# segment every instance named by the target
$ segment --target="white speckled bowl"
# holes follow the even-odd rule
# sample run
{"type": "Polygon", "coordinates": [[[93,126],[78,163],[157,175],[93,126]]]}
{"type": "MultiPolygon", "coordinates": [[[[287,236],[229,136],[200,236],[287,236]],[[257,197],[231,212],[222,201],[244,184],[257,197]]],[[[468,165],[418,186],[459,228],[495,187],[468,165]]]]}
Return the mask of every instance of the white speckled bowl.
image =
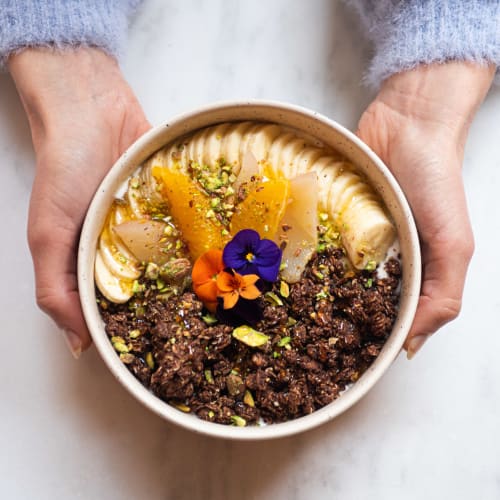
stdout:
{"type": "Polygon", "coordinates": [[[399,354],[413,320],[419,295],[421,275],[420,251],[416,227],[408,204],[400,188],[382,161],[355,135],[337,123],[319,114],[297,106],[277,102],[261,101],[243,101],[213,104],[187,113],[154,128],[140,138],[120,157],[100,186],[90,206],[82,231],[79,249],[78,273],[79,287],[83,311],[94,342],[101,356],[118,381],[143,404],[165,419],[193,431],[217,437],[246,440],[256,440],[282,437],[310,429],[334,418],[349,408],[370,390],[399,354]],[[391,334],[377,359],[355,384],[329,405],[311,414],[288,422],[258,427],[235,427],[206,422],[193,415],[181,412],[156,397],[137,380],[120,360],[108,339],[97,307],[93,275],[96,244],[107,213],[118,187],[137,167],[153,153],[176,138],[200,128],[226,121],[239,121],[244,120],[266,121],[289,126],[311,135],[343,154],[363,172],[382,197],[396,224],[400,240],[403,275],[399,313],[391,334]]]}

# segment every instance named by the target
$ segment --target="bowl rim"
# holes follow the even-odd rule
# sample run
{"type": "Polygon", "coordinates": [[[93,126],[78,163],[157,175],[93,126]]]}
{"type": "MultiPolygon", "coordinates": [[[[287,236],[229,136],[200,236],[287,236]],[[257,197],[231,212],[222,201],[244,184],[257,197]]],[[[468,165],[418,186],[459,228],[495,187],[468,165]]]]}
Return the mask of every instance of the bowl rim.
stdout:
{"type": "Polygon", "coordinates": [[[83,313],[90,333],[98,352],[113,375],[133,396],[153,412],[170,422],[200,434],[235,440],[261,440],[278,438],[293,435],[316,427],[338,416],[359,401],[378,381],[398,356],[415,315],[421,286],[421,264],[420,249],[417,231],[410,207],[400,187],[388,168],[374,152],[352,132],[334,120],[304,107],[275,100],[248,99],[220,101],[205,105],[178,115],[165,122],[153,127],[134,142],[120,157],[111,168],[99,186],[89,206],[81,232],[78,256],[78,286],[83,313]],[[96,242],[92,238],[95,222],[94,214],[100,209],[111,189],[116,193],[116,185],[123,169],[130,164],[130,160],[143,153],[147,146],[161,138],[167,128],[179,127],[202,114],[215,113],[237,107],[255,107],[286,111],[321,123],[334,129],[356,147],[378,168],[401,208],[407,226],[410,243],[411,276],[407,291],[406,313],[397,330],[393,329],[390,336],[391,342],[386,342],[383,351],[355,384],[330,404],[308,415],[285,422],[262,426],[236,427],[205,421],[193,415],[183,413],[157,397],[138,381],[119,358],[105,333],[101,317],[96,312],[93,269],[96,242]]]}

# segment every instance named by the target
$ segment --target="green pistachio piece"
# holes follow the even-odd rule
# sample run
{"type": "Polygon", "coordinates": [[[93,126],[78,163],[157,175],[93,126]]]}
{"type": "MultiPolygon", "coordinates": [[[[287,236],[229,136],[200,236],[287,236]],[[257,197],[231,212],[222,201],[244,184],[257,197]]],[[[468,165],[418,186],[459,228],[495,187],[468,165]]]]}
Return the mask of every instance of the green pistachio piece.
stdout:
{"type": "Polygon", "coordinates": [[[210,369],[206,369],[204,372],[205,378],[208,383],[212,384],[214,383],[214,379],[212,373],[210,369]]]}
{"type": "Polygon", "coordinates": [[[141,331],[138,329],[133,329],[135,330],[131,330],[129,333],[130,338],[135,339],[136,339],[141,335],[141,331]]]}
{"type": "Polygon", "coordinates": [[[232,336],[239,341],[251,347],[257,347],[265,345],[269,340],[268,336],[246,325],[242,325],[242,326],[235,328],[232,333],[232,336]]]}
{"type": "Polygon", "coordinates": [[[254,407],[255,405],[254,399],[250,391],[248,390],[246,390],[244,394],[243,401],[246,404],[251,407],[254,407]]]}
{"type": "Polygon", "coordinates": [[[216,317],[210,314],[205,314],[207,315],[202,316],[202,320],[209,326],[216,324],[218,321],[216,317]]]}
{"type": "Polygon", "coordinates": [[[231,416],[231,418],[233,425],[240,427],[245,427],[246,425],[246,420],[239,416],[235,415],[231,416]]]}
{"type": "Polygon", "coordinates": [[[277,295],[273,292],[267,292],[265,295],[266,300],[270,303],[277,306],[283,306],[283,303],[279,296],[277,295]]]}
{"type": "Polygon", "coordinates": [[[283,347],[291,343],[291,337],[287,336],[285,337],[284,337],[279,341],[277,345],[280,347],[283,347]]]}
{"type": "Polygon", "coordinates": [[[154,362],[153,356],[151,352],[148,352],[145,356],[145,360],[148,366],[151,370],[153,370],[155,365],[154,362]]]}
{"type": "Polygon", "coordinates": [[[288,283],[284,281],[281,281],[280,284],[280,295],[285,298],[288,298],[290,292],[288,283]]]}

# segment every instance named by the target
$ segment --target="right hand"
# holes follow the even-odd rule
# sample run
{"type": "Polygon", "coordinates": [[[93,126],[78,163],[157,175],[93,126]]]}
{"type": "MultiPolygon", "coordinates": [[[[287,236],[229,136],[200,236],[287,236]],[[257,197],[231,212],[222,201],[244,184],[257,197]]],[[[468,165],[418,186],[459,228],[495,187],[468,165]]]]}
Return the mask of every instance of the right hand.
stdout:
{"type": "Polygon", "coordinates": [[[98,49],[79,48],[60,51],[48,49],[27,49],[11,57],[8,64],[29,120],[36,157],[36,171],[29,208],[28,239],[35,269],[37,303],[41,309],[51,316],[66,335],[70,349],[76,357],[92,343],[82,313],[78,292],[76,270],[79,235],[85,214],[92,197],[102,179],[116,160],[132,142],[150,128],[149,124],[135,96],[123,77],[115,60],[98,49]]]}
{"type": "Polygon", "coordinates": [[[469,126],[493,79],[494,67],[482,66],[459,62],[450,63],[421,66],[409,71],[394,75],[385,81],[379,94],[361,117],[357,134],[381,157],[395,175],[407,197],[414,214],[421,242],[423,265],[423,280],[417,312],[405,345],[410,359],[432,334],[456,317],[460,310],[467,268],[473,253],[473,235],[468,215],[461,171],[464,149],[469,126]]]}

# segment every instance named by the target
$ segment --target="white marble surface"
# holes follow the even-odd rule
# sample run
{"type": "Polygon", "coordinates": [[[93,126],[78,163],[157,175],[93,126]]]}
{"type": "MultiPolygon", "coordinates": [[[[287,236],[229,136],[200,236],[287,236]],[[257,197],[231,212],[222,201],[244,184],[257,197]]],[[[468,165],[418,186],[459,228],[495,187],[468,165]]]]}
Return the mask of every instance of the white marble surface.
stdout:
{"type": "MultiPolygon", "coordinates": [[[[491,91],[472,128],[466,152],[465,175],[477,246],[467,283],[462,316],[439,333],[411,363],[401,356],[372,392],[342,417],[313,431],[288,439],[256,443],[225,442],[198,436],[168,424],[141,407],[116,383],[93,349],[76,362],[70,356],[55,325],[35,307],[31,262],[25,238],[25,224],[34,160],[27,123],[9,76],[0,75],[0,183],[4,233],[0,250],[5,275],[0,290],[2,317],[0,380],[0,498],[5,499],[266,499],[372,499],[500,499],[500,296],[498,292],[500,232],[499,205],[500,179],[499,88],[491,91]]],[[[131,27],[125,72],[153,124],[201,104],[223,99],[256,97],[279,99],[312,107],[352,128],[372,95],[358,83],[369,57],[369,47],[362,41],[355,19],[338,1],[322,0],[307,2],[281,0],[248,2],[147,0],[131,27]]]]}

